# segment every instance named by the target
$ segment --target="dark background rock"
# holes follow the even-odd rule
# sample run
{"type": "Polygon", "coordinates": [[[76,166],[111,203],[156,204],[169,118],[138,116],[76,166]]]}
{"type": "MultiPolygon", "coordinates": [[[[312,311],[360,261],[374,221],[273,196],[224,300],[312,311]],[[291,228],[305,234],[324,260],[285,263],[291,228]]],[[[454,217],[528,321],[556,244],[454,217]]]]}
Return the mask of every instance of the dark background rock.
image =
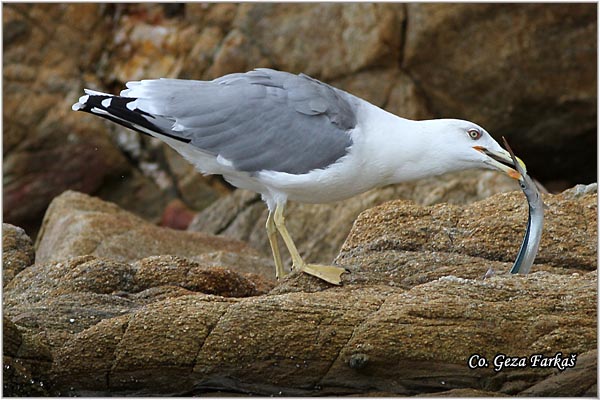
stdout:
{"type": "Polygon", "coordinates": [[[228,186],[218,179],[204,179],[180,164],[162,145],[92,116],[71,112],[70,105],[81,95],[83,86],[118,93],[126,81],[160,76],[205,79],[258,67],[274,67],[295,73],[304,72],[355,93],[396,114],[412,118],[459,117],[480,123],[497,138],[506,135],[519,155],[527,162],[533,175],[554,191],[596,180],[596,17],[594,4],[245,4],[8,4],[3,15],[4,38],[3,77],[4,221],[21,226],[34,238],[44,211],[53,198],[68,188],[97,195],[158,223],[167,204],[176,197],[198,212],[228,192],[228,186]]]}
{"type": "Polygon", "coordinates": [[[590,183],[596,180],[597,51],[597,23],[596,4],[407,4],[406,45],[402,64],[425,95],[431,112],[437,116],[464,118],[481,124],[497,137],[506,136],[515,150],[527,163],[532,174],[544,182],[561,179],[576,183],[590,183]]]}

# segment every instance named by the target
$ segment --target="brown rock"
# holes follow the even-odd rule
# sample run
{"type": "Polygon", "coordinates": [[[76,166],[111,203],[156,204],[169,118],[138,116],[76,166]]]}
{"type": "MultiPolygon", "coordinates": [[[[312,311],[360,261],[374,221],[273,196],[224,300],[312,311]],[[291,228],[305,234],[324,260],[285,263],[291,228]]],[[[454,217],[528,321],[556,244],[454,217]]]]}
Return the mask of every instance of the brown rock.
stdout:
{"type": "Polygon", "coordinates": [[[35,256],[32,241],[23,229],[3,222],[2,227],[2,270],[3,286],[6,286],[20,271],[33,264],[35,256]]]}
{"type": "MultiPolygon", "coordinates": [[[[363,213],[338,260],[361,264],[346,276],[343,287],[332,287],[310,276],[294,273],[266,295],[226,298],[214,294],[241,296],[260,293],[259,285],[231,272],[173,257],[154,257],[129,265],[88,256],[27,268],[6,287],[5,314],[26,330],[42,332],[54,354],[52,388],[62,395],[136,395],[201,394],[214,391],[293,395],[347,395],[359,393],[409,395],[424,393],[451,394],[456,389],[475,394],[478,389],[500,394],[518,394],[528,390],[548,394],[556,387],[556,393],[571,395],[591,392],[594,386],[574,390],[554,368],[505,369],[499,373],[490,368],[469,369],[467,359],[476,352],[491,361],[499,353],[526,357],[532,354],[582,354],[596,348],[596,273],[551,265],[566,260],[553,254],[544,269],[525,276],[499,274],[481,280],[484,266],[505,269],[509,266],[492,257],[510,243],[502,239],[503,214],[494,211],[494,205],[507,203],[515,210],[523,194],[515,192],[495,196],[463,208],[454,206],[414,207],[408,214],[416,227],[420,217],[428,224],[444,226],[431,216],[461,222],[459,211],[475,215],[484,208],[500,234],[481,234],[482,248],[496,249],[479,257],[464,253],[418,249],[424,245],[416,230],[411,238],[401,238],[410,248],[379,248],[373,245],[380,229],[396,247],[398,234],[391,206],[404,203],[392,202],[363,213]],[[379,218],[375,227],[365,224],[365,215],[379,218]],[[359,242],[358,228],[364,230],[365,243],[359,242]],[[463,277],[476,272],[473,280],[463,277]]],[[[578,187],[557,196],[546,196],[546,202],[558,211],[546,220],[549,227],[570,223],[571,229],[594,208],[596,195],[593,187],[578,187]]],[[[595,376],[595,368],[587,361],[585,357],[571,379],[588,384],[595,376]]],[[[588,243],[576,249],[586,261],[588,243]]],[[[101,208],[117,208],[104,202],[101,208]]]]}
{"type": "Polygon", "coordinates": [[[169,203],[166,207],[164,211],[161,219],[160,226],[171,228],[171,229],[184,230],[188,227],[195,215],[181,200],[175,199],[169,203]]]}
{"type": "Polygon", "coordinates": [[[169,201],[172,196],[161,189],[154,180],[146,176],[134,168],[125,173],[120,175],[117,179],[106,182],[98,190],[94,192],[94,196],[110,202],[116,203],[120,207],[141,217],[148,221],[158,223],[169,201]]]}
{"type": "MultiPolygon", "coordinates": [[[[110,30],[110,19],[104,17],[105,5],[93,4],[38,4],[32,5],[14,4],[7,7],[3,16],[11,40],[5,41],[3,80],[4,149],[3,177],[4,221],[22,226],[34,236],[44,212],[52,198],[69,189],[90,193],[98,192],[102,185],[110,185],[114,189],[122,185],[128,186],[131,168],[125,158],[109,138],[107,124],[94,117],[72,112],[70,107],[82,93],[82,86],[101,88],[97,80],[97,70],[103,68],[102,53],[113,34],[110,30]],[[94,70],[93,74],[85,73],[94,70]]],[[[151,207],[143,201],[134,205],[144,215],[151,207]]],[[[138,187],[130,188],[140,190],[140,182],[136,181],[138,187]]]]}
{"type": "Polygon", "coordinates": [[[79,193],[68,191],[55,199],[47,211],[37,244],[36,263],[45,263],[49,261],[60,260],[82,255],[93,255],[122,262],[133,261],[152,255],[164,255],[193,256],[203,253],[219,251],[255,253],[243,243],[234,240],[212,236],[200,233],[185,232],[156,227],[110,203],[79,193]]]}
{"type": "Polygon", "coordinates": [[[12,397],[35,396],[48,396],[48,372],[51,366],[52,361],[52,357],[48,349],[35,338],[28,334],[23,334],[12,321],[4,316],[3,321],[3,395],[12,397]]]}
{"type": "Polygon", "coordinates": [[[193,165],[169,147],[165,145],[165,155],[168,163],[169,169],[176,181],[176,186],[183,202],[196,211],[200,211],[222,197],[230,193],[231,189],[225,185],[221,177],[215,175],[205,176],[195,169],[193,165]]]}
{"type": "Polygon", "coordinates": [[[447,391],[431,393],[421,394],[414,396],[417,397],[449,397],[458,398],[475,397],[479,398],[496,397],[508,397],[508,395],[501,393],[475,389],[469,389],[452,389],[447,391]]]}
{"type": "MultiPolygon", "coordinates": [[[[404,252],[434,252],[453,253],[505,262],[513,262],[526,229],[527,213],[527,203],[521,191],[496,195],[467,207],[440,205],[429,207],[420,207],[405,201],[396,201],[368,210],[360,215],[342,248],[341,258],[348,252],[350,263],[352,251],[379,252],[389,250],[404,252]]],[[[536,262],[556,267],[589,270],[596,269],[597,238],[597,193],[587,193],[574,200],[568,191],[565,195],[544,195],[544,201],[548,208],[545,213],[544,230],[536,262]]]]}
{"type": "Polygon", "coordinates": [[[361,71],[332,82],[331,84],[352,94],[364,99],[401,117],[418,120],[427,118],[431,116],[422,93],[420,93],[410,77],[403,70],[395,68],[377,69],[370,69],[366,71],[361,71]]]}
{"type": "Polygon", "coordinates": [[[540,382],[518,394],[518,395],[529,397],[556,396],[575,396],[592,397],[597,395],[596,384],[597,386],[597,375],[596,377],[598,355],[596,349],[582,354],[578,354],[575,367],[561,371],[557,371],[552,375],[540,382]]]}
{"type": "MultiPolygon", "coordinates": [[[[404,6],[399,4],[244,4],[240,8],[234,24],[243,37],[250,39],[259,50],[259,54],[263,55],[280,69],[292,72],[303,72],[312,76],[326,80],[341,77],[368,67],[395,65],[399,57],[399,49],[402,38],[402,22],[404,18],[404,6]]],[[[242,40],[240,48],[244,49],[242,40]]],[[[255,66],[265,66],[256,63],[255,66]]]]}
{"type": "Polygon", "coordinates": [[[232,29],[223,39],[221,45],[214,55],[213,62],[207,72],[207,77],[214,78],[236,72],[243,72],[258,67],[273,67],[272,62],[264,56],[260,48],[257,47],[255,41],[248,35],[246,35],[237,29],[232,29]]]}
{"type": "MultiPolygon", "coordinates": [[[[482,199],[496,193],[519,188],[513,181],[500,174],[489,171],[467,171],[404,184],[390,186],[368,192],[344,201],[327,204],[302,204],[292,202],[288,203],[286,224],[301,253],[308,262],[330,263],[337,254],[355,219],[365,209],[395,198],[407,198],[422,204],[434,204],[444,202],[463,204],[482,199]]],[[[266,207],[258,195],[245,191],[237,190],[234,194],[219,201],[198,214],[189,226],[189,230],[222,235],[245,241],[268,258],[271,254],[265,228],[267,213],[266,207]]],[[[284,258],[289,260],[286,250],[282,251],[284,258]]]]}
{"type": "Polygon", "coordinates": [[[116,317],[129,313],[143,305],[169,298],[198,293],[242,297],[263,294],[273,286],[266,281],[253,275],[241,275],[231,270],[213,266],[204,266],[182,258],[167,256],[145,258],[131,265],[91,256],[81,256],[58,262],[38,263],[18,275],[6,288],[4,300],[4,312],[18,325],[36,332],[42,332],[49,345],[54,348],[59,347],[74,334],[93,326],[103,319],[116,317]]]}
{"type": "Polygon", "coordinates": [[[406,38],[403,65],[427,98],[430,111],[439,116],[469,119],[483,125],[489,132],[506,135],[537,178],[543,181],[563,178],[573,182],[592,182],[596,180],[595,171],[588,168],[596,161],[596,128],[597,96],[596,92],[597,24],[594,4],[435,4],[408,4],[406,38]]]}
{"type": "Polygon", "coordinates": [[[564,354],[587,351],[596,347],[595,294],[596,272],[580,276],[569,276],[538,272],[524,277],[498,276],[485,281],[446,277],[405,290],[381,286],[349,286],[312,293],[293,293],[229,300],[215,297],[185,296],[156,303],[132,313],[127,323],[121,318],[115,328],[106,321],[78,334],[59,351],[56,371],[60,388],[72,387],[70,394],[83,393],[89,386],[74,387],[72,382],[87,382],[98,375],[96,393],[140,394],[201,393],[205,390],[239,391],[260,394],[308,395],[341,394],[377,391],[404,395],[439,392],[462,388],[501,390],[504,384],[519,379],[531,386],[552,374],[552,369],[506,370],[498,374],[487,368],[470,370],[467,365],[468,356],[477,352],[490,359],[497,353],[529,355],[533,352],[550,353],[559,347],[564,354]],[[577,334],[566,334],[574,324],[578,327],[577,334]],[[105,347],[103,338],[117,337],[105,347]],[[91,349],[99,347],[100,360],[91,349]]]}
{"type": "MultiPolygon", "coordinates": [[[[225,268],[212,265],[209,266],[172,256],[155,256],[146,258],[135,263],[132,267],[136,270],[135,279],[135,291],[142,291],[157,286],[180,286],[190,291],[229,297],[242,297],[253,296],[266,292],[258,289],[256,284],[241,274],[225,268]]],[[[259,280],[261,284],[265,284],[265,280],[259,280]]]]}

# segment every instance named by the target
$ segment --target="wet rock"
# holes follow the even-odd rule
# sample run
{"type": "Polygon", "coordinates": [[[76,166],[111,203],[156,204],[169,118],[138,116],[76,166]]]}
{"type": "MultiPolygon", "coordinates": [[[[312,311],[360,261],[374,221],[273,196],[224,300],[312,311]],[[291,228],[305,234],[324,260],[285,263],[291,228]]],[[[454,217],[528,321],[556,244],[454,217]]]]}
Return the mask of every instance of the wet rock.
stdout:
{"type": "Polygon", "coordinates": [[[23,229],[3,222],[2,227],[2,269],[3,286],[6,286],[20,271],[33,264],[35,256],[32,241],[23,229]]]}
{"type": "MultiPolygon", "coordinates": [[[[443,202],[462,204],[482,199],[496,193],[518,189],[515,182],[500,174],[489,171],[468,171],[404,184],[390,186],[368,192],[347,200],[328,204],[302,204],[290,202],[286,210],[286,223],[289,231],[301,253],[308,262],[330,263],[337,254],[357,216],[366,209],[389,200],[400,198],[410,199],[421,204],[435,204],[443,202]]],[[[221,235],[245,241],[268,258],[271,254],[265,228],[268,211],[258,195],[245,191],[239,190],[198,214],[189,226],[189,230],[221,235]]],[[[282,249],[282,256],[289,262],[288,252],[282,249]]]]}
{"type": "Polygon", "coordinates": [[[36,263],[43,263],[56,260],[63,260],[73,256],[93,255],[123,262],[134,261],[152,255],[163,255],[194,256],[215,251],[244,252],[251,255],[255,254],[247,245],[235,240],[207,235],[202,233],[183,232],[154,226],[113,204],[76,192],[69,191],[54,199],[47,211],[37,244],[36,263]]]}
{"type": "Polygon", "coordinates": [[[426,95],[431,112],[437,115],[468,119],[477,122],[496,135],[505,135],[514,146],[517,153],[526,161],[531,172],[542,181],[563,178],[573,182],[592,182],[596,180],[595,170],[587,168],[596,160],[596,56],[597,52],[595,7],[590,4],[461,4],[430,4],[407,4],[406,38],[403,64],[417,85],[426,95]]]}
{"type": "Polygon", "coordinates": [[[29,334],[21,332],[17,326],[4,315],[3,323],[3,395],[12,397],[33,396],[48,396],[48,372],[52,364],[52,356],[47,348],[36,338],[29,334]]]}

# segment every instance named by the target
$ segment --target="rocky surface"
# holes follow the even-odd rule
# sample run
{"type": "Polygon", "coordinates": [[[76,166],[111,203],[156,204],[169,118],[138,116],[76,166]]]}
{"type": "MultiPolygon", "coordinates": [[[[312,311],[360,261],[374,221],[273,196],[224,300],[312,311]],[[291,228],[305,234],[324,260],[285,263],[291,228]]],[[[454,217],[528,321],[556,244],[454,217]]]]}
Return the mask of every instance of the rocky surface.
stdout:
{"type": "Polygon", "coordinates": [[[4,315],[3,320],[3,395],[9,397],[35,397],[48,396],[49,374],[53,360],[51,351],[35,336],[23,331],[8,318],[4,315]]]}
{"type": "MultiPolygon", "coordinates": [[[[342,248],[339,258],[353,260],[358,253],[370,256],[375,252],[397,256],[407,252],[428,253],[434,260],[438,253],[447,254],[457,253],[462,256],[498,261],[509,262],[514,260],[526,228],[528,209],[527,203],[520,191],[495,195],[473,205],[462,206],[440,205],[423,208],[406,201],[394,201],[369,209],[360,215],[342,248]]],[[[573,268],[594,271],[597,267],[597,217],[597,193],[588,193],[573,199],[571,191],[559,195],[544,195],[544,202],[547,207],[545,211],[544,228],[536,263],[562,268],[573,268]]],[[[405,266],[409,259],[399,263],[402,267],[396,268],[414,279],[415,275],[405,270],[405,266]]],[[[391,265],[388,258],[382,264],[391,265]]],[[[454,269],[457,260],[450,264],[454,269]]]]}
{"type": "MultiPolygon", "coordinates": [[[[596,335],[597,273],[595,269],[597,187],[591,184],[543,198],[549,207],[539,261],[528,276],[506,274],[525,228],[525,204],[521,192],[503,193],[466,205],[417,205],[404,201],[391,201],[362,212],[336,260],[349,269],[341,287],[333,287],[310,276],[293,273],[273,287],[273,282],[249,271],[223,267],[224,263],[241,264],[248,249],[240,246],[237,252],[206,252],[200,261],[165,255],[125,261],[110,258],[108,249],[102,257],[64,253],[61,260],[39,262],[22,270],[5,288],[4,305],[6,348],[5,359],[20,369],[5,370],[5,391],[43,395],[198,395],[210,393],[269,395],[418,395],[453,396],[558,395],[569,396],[596,395],[596,335]],[[499,353],[527,358],[537,353],[553,358],[559,351],[565,359],[577,354],[574,368],[505,368],[497,373],[491,363],[499,353]],[[470,370],[467,360],[475,353],[489,360],[490,366],[470,370]],[[557,239],[574,253],[549,251],[557,239]],[[452,246],[441,232],[453,223],[452,246]],[[497,274],[482,279],[490,266],[497,274]]],[[[60,197],[50,210],[40,238],[68,227],[58,215],[79,214],[78,221],[93,213],[113,224],[115,214],[124,222],[135,217],[113,205],[72,192],[60,197]]],[[[93,229],[82,224],[79,235],[93,229]]]]}
{"type": "Polygon", "coordinates": [[[552,369],[508,370],[498,375],[487,369],[469,370],[466,364],[469,355],[479,353],[490,359],[497,353],[526,355],[537,352],[553,355],[557,348],[565,354],[581,353],[596,346],[595,291],[595,271],[582,276],[553,275],[539,272],[525,278],[497,277],[487,280],[467,280],[450,276],[405,290],[374,286],[362,287],[353,285],[312,293],[300,292],[232,300],[214,297],[183,296],[154,303],[125,316],[105,320],[75,335],[56,354],[56,381],[65,394],[96,394],[110,392],[117,394],[189,394],[201,392],[202,388],[219,388],[259,394],[345,394],[376,390],[406,395],[468,387],[518,394],[553,373],[552,369]],[[74,381],[82,383],[81,388],[70,390],[74,381]]]}
{"type": "MultiPolygon", "coordinates": [[[[55,199],[48,209],[36,245],[36,263],[39,264],[66,259],[75,256],[90,255],[122,262],[132,262],[153,255],[172,255],[201,260],[206,259],[212,252],[213,261],[221,253],[231,253],[240,255],[234,258],[241,269],[247,264],[255,266],[260,264],[256,260],[258,254],[246,244],[239,241],[197,232],[185,232],[155,226],[111,203],[80,193],[68,191],[55,199]]],[[[270,258],[254,272],[264,275],[268,279],[273,279],[273,270],[270,266],[270,258]]],[[[234,267],[231,261],[227,266],[234,267]]]]}
{"type": "Polygon", "coordinates": [[[2,245],[3,263],[2,274],[3,286],[9,283],[14,277],[14,276],[27,267],[33,264],[35,256],[32,242],[23,229],[12,225],[3,223],[2,226],[2,245]]]}
{"type": "Polygon", "coordinates": [[[480,123],[497,138],[506,135],[519,155],[526,160],[532,173],[551,188],[561,190],[577,182],[588,183],[597,180],[590,166],[596,159],[596,22],[593,4],[445,4],[196,4],[9,4],[3,13],[4,41],[3,94],[5,98],[3,164],[4,221],[21,226],[34,238],[46,208],[53,198],[68,189],[94,194],[158,223],[167,204],[176,197],[198,212],[229,192],[220,180],[201,178],[162,145],[94,117],[72,112],[69,106],[81,95],[83,86],[117,93],[128,80],[162,77],[209,79],[262,66],[307,73],[358,95],[394,113],[409,118],[460,117],[480,123]]]}

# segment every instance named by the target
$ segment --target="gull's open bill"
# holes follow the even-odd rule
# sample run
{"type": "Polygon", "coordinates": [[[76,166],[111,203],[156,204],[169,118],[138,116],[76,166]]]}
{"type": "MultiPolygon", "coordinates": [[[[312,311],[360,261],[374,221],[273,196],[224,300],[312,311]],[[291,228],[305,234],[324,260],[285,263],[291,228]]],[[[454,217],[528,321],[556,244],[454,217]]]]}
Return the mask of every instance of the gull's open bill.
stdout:
{"type": "Polygon", "coordinates": [[[521,160],[516,157],[505,138],[503,137],[504,144],[512,158],[516,169],[521,176],[518,180],[522,190],[527,199],[529,207],[529,214],[526,232],[515,262],[509,273],[515,274],[517,273],[526,274],[529,272],[534,261],[539,247],[543,228],[544,210],[544,204],[541,196],[534,181],[528,176],[525,165],[521,160]]]}

